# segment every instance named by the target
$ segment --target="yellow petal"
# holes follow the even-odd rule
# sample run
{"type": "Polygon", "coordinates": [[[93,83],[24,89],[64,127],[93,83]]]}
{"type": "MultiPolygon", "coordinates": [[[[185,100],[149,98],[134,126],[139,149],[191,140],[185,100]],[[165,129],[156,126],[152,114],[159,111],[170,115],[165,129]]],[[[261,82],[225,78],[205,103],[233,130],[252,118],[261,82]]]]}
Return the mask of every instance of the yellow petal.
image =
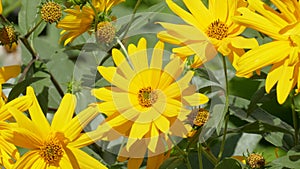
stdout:
{"type": "Polygon", "coordinates": [[[157,128],[162,132],[164,133],[168,133],[170,126],[170,121],[166,118],[163,116],[159,116],[158,118],[154,120],[154,123],[157,128]]]}
{"type": "Polygon", "coordinates": [[[74,95],[67,93],[63,98],[57,111],[54,115],[51,126],[54,130],[58,131],[62,131],[62,129],[66,127],[70,122],[74,113],[76,105],[76,98],[74,95]]]}
{"type": "Polygon", "coordinates": [[[281,35],[278,33],[281,29],[282,28],[277,26],[272,22],[270,21],[264,17],[254,12],[247,8],[243,8],[243,7],[238,9],[239,12],[242,13],[242,16],[237,16],[233,17],[233,20],[239,24],[243,24],[245,26],[252,28],[261,32],[268,35],[274,39],[280,40],[278,39],[283,39],[282,35],[281,35]]]}
{"type": "Polygon", "coordinates": [[[2,84],[11,78],[16,77],[21,71],[21,69],[19,65],[15,65],[13,66],[9,66],[1,67],[0,70],[0,84],[2,84]]]}
{"type": "Polygon", "coordinates": [[[171,0],[166,0],[166,2],[170,9],[181,18],[186,22],[189,24],[194,25],[198,27],[201,27],[197,20],[188,12],[184,10],[176,4],[171,0]]]}
{"type": "Polygon", "coordinates": [[[133,138],[142,139],[147,132],[148,134],[150,127],[150,123],[143,123],[135,122],[132,126],[129,136],[131,138],[133,138]]]}
{"type": "Polygon", "coordinates": [[[82,111],[67,124],[62,128],[62,132],[63,130],[65,135],[70,141],[72,141],[78,137],[83,129],[85,128],[87,124],[95,118],[98,114],[98,110],[96,106],[97,105],[90,105],[89,107],[82,111]]]}
{"type": "Polygon", "coordinates": [[[90,156],[86,153],[81,150],[77,149],[78,148],[73,148],[69,147],[69,148],[72,152],[78,162],[78,163],[81,169],[82,168],[88,168],[86,169],[90,168],[93,169],[91,168],[103,169],[107,169],[107,167],[94,158],[90,156]]]}
{"type": "Polygon", "coordinates": [[[159,31],[161,32],[157,33],[157,37],[161,40],[168,43],[172,44],[179,45],[183,42],[187,40],[188,39],[181,39],[180,37],[180,39],[176,36],[175,36],[168,31],[159,31]]]}
{"type": "Polygon", "coordinates": [[[209,99],[206,95],[199,93],[195,93],[195,94],[188,96],[184,96],[183,98],[184,103],[190,106],[196,106],[207,103],[209,100],[209,99]]]}
{"type": "Polygon", "coordinates": [[[159,132],[155,125],[152,123],[151,128],[151,135],[150,140],[148,144],[148,147],[150,151],[155,152],[157,144],[159,137],[159,132]]]}
{"type": "Polygon", "coordinates": [[[153,155],[149,157],[148,156],[147,164],[147,168],[145,169],[159,169],[159,166],[163,163],[164,159],[164,153],[162,153],[158,155],[153,156],[155,155],[153,155]]]}
{"type": "Polygon", "coordinates": [[[226,22],[228,15],[228,0],[210,0],[209,3],[209,9],[211,12],[211,13],[215,15],[215,19],[218,19],[223,22],[226,22]]]}
{"type": "Polygon", "coordinates": [[[233,47],[238,48],[251,49],[259,46],[259,45],[256,39],[254,38],[245,38],[241,36],[236,36],[238,37],[230,38],[230,41],[233,47]]]}
{"type": "Polygon", "coordinates": [[[0,0],[0,16],[2,13],[2,9],[3,11],[2,6],[2,0],[0,0]]]}
{"type": "Polygon", "coordinates": [[[134,74],[134,72],[128,63],[124,55],[117,49],[113,49],[112,52],[113,59],[115,63],[122,72],[124,76],[128,79],[130,79],[134,74]]]}
{"type": "Polygon", "coordinates": [[[18,110],[23,111],[21,112],[28,110],[28,109],[32,104],[32,97],[28,96],[23,96],[18,98],[17,98],[9,102],[0,108],[0,120],[4,121],[11,117],[11,114],[7,111],[8,109],[8,107],[13,107],[17,109],[18,110]]]}
{"type": "Polygon", "coordinates": [[[31,107],[29,108],[29,112],[33,123],[37,126],[41,126],[37,129],[40,130],[41,135],[43,138],[47,137],[48,132],[50,131],[50,127],[49,123],[45,117],[44,113],[43,113],[41,108],[40,107],[37,99],[34,93],[34,92],[33,88],[29,86],[27,89],[26,94],[32,98],[33,99],[33,103],[31,107]]]}
{"type": "Polygon", "coordinates": [[[112,101],[113,99],[112,95],[112,91],[108,88],[104,87],[102,88],[96,89],[92,89],[91,91],[92,95],[96,97],[98,99],[104,101],[112,101]]]}
{"type": "Polygon", "coordinates": [[[254,71],[262,68],[271,64],[276,63],[285,59],[289,53],[291,48],[289,42],[287,41],[275,41],[263,45],[253,49],[244,54],[237,62],[237,70],[236,75],[239,76],[244,76],[254,71]]]}
{"type": "Polygon", "coordinates": [[[282,76],[283,68],[283,62],[278,63],[280,64],[274,64],[271,69],[268,73],[265,84],[265,89],[268,94],[272,88],[278,81],[281,77],[282,76]]]}
{"type": "Polygon", "coordinates": [[[181,73],[182,73],[184,65],[180,58],[177,58],[177,57],[173,59],[165,66],[163,74],[161,76],[161,80],[158,86],[159,89],[163,89],[165,88],[178,78],[181,73]]]}
{"type": "Polygon", "coordinates": [[[34,163],[39,159],[41,158],[39,154],[39,150],[34,150],[30,151],[24,154],[20,159],[15,162],[17,163],[15,163],[13,168],[31,168],[34,163]]]}
{"type": "Polygon", "coordinates": [[[294,77],[293,79],[294,71],[294,66],[288,66],[285,64],[283,68],[282,76],[281,77],[278,82],[276,90],[277,92],[277,99],[279,104],[283,104],[288,96],[291,90],[294,86],[294,77]]]}
{"type": "Polygon", "coordinates": [[[204,30],[208,27],[209,24],[213,22],[213,17],[201,0],[183,0],[183,1],[189,10],[195,18],[198,21],[196,26],[200,27],[199,28],[199,29],[204,30]]]}
{"type": "Polygon", "coordinates": [[[292,11],[290,11],[288,6],[294,6],[288,3],[290,2],[287,1],[283,2],[280,0],[273,0],[272,3],[278,8],[281,13],[280,14],[285,16],[289,21],[291,23],[295,21],[297,21],[297,19],[292,11]]]}
{"type": "Polygon", "coordinates": [[[118,70],[114,67],[108,67],[100,66],[99,65],[98,70],[103,77],[108,81],[119,88],[125,90],[123,91],[128,91],[128,85],[129,85],[127,80],[123,77],[118,74],[116,70],[118,70]]]}
{"type": "Polygon", "coordinates": [[[141,38],[138,43],[138,45],[134,53],[129,54],[132,65],[133,63],[134,71],[137,73],[141,72],[143,70],[148,68],[147,49],[147,41],[143,38],[141,38]]]}
{"type": "Polygon", "coordinates": [[[158,41],[155,46],[153,51],[150,65],[150,68],[154,68],[161,69],[162,65],[163,58],[164,48],[164,43],[160,41],[158,41]]]}

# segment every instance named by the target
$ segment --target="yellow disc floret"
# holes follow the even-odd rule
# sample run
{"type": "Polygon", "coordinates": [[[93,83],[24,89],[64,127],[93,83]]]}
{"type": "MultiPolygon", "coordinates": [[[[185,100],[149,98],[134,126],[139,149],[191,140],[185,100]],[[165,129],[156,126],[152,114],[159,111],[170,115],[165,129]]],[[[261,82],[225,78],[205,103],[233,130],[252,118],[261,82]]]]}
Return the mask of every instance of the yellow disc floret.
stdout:
{"type": "Polygon", "coordinates": [[[46,2],[46,3],[42,5],[41,10],[41,16],[44,21],[50,23],[57,22],[61,17],[62,16],[61,7],[60,5],[54,2],[46,2]]]}

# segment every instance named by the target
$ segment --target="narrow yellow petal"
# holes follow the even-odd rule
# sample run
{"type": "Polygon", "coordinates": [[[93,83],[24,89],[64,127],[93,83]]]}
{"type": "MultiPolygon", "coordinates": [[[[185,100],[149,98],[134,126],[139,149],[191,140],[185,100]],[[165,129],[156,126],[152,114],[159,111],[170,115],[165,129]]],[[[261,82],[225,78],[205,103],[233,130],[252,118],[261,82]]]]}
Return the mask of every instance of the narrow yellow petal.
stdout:
{"type": "Polygon", "coordinates": [[[132,126],[131,131],[129,135],[130,138],[133,138],[142,139],[147,132],[148,134],[150,127],[150,123],[143,123],[135,122],[132,126]]]}
{"type": "Polygon", "coordinates": [[[164,160],[164,153],[162,153],[158,155],[153,156],[155,155],[153,155],[148,157],[147,164],[147,168],[145,169],[159,169],[159,167],[162,163],[164,160]]]}
{"type": "Polygon", "coordinates": [[[72,152],[78,162],[78,163],[81,169],[82,168],[92,168],[103,169],[107,169],[107,167],[94,158],[90,156],[86,153],[79,149],[75,148],[73,148],[69,147],[69,148],[72,152]]]}
{"type": "Polygon", "coordinates": [[[41,158],[39,154],[39,150],[33,150],[31,151],[30,151],[26,153],[18,160],[16,162],[13,167],[13,168],[17,169],[20,168],[31,168],[32,166],[37,160],[41,158]]]}
{"type": "Polygon", "coordinates": [[[209,3],[209,9],[215,17],[213,18],[218,19],[223,22],[227,22],[226,21],[228,17],[228,0],[211,0],[209,3]]]}
{"type": "Polygon", "coordinates": [[[244,76],[249,74],[256,70],[261,69],[261,68],[283,60],[287,57],[290,52],[291,47],[290,46],[289,41],[275,41],[263,45],[253,49],[244,54],[237,62],[237,70],[236,75],[239,76],[244,76]]]}
{"type": "Polygon", "coordinates": [[[203,30],[207,29],[208,25],[214,21],[213,18],[212,14],[211,14],[201,0],[183,0],[183,1],[189,10],[195,18],[198,21],[196,26],[200,29],[203,30]]]}
{"type": "Polygon", "coordinates": [[[158,86],[159,89],[163,89],[165,88],[178,78],[181,73],[182,73],[184,65],[180,58],[177,58],[177,57],[173,59],[165,66],[164,71],[161,76],[161,80],[158,86]]]}
{"type": "Polygon", "coordinates": [[[148,68],[147,50],[146,42],[147,43],[146,39],[142,38],[141,38],[138,43],[138,45],[134,53],[129,54],[132,65],[133,63],[134,71],[137,73],[142,71],[143,70],[148,68]]]}
{"type": "Polygon", "coordinates": [[[184,103],[191,106],[196,106],[207,103],[209,100],[209,99],[206,95],[199,93],[195,93],[195,94],[188,96],[184,96],[183,99],[184,103]]]}
{"type": "Polygon", "coordinates": [[[237,10],[241,13],[242,13],[242,16],[237,16],[233,17],[233,20],[239,24],[243,24],[245,26],[252,28],[261,32],[268,35],[274,39],[280,40],[278,39],[284,39],[284,37],[283,36],[278,34],[278,33],[282,28],[283,27],[279,27],[264,17],[254,12],[247,8],[242,7],[237,10]]]}
{"type": "Polygon", "coordinates": [[[82,111],[67,124],[68,125],[63,126],[62,131],[64,131],[65,136],[71,141],[72,141],[78,137],[83,129],[88,125],[90,121],[92,121],[98,114],[99,116],[98,109],[96,106],[97,105],[90,105],[89,107],[82,111]]]}
{"type": "Polygon", "coordinates": [[[281,77],[282,76],[283,68],[283,62],[278,63],[280,64],[274,64],[271,69],[268,73],[265,84],[265,89],[268,94],[272,88],[278,81],[281,77]]]}
{"type": "Polygon", "coordinates": [[[105,87],[101,87],[103,88],[96,89],[92,89],[91,91],[92,95],[96,97],[98,99],[104,101],[112,101],[113,99],[112,92],[109,88],[105,87]]]}
{"type": "Polygon", "coordinates": [[[150,66],[150,68],[154,68],[161,69],[162,65],[163,58],[164,48],[164,43],[160,41],[158,41],[155,46],[153,50],[150,66]]]}
{"type": "Polygon", "coordinates": [[[284,64],[282,75],[278,82],[276,90],[277,92],[277,99],[279,104],[283,104],[288,96],[291,90],[294,86],[294,77],[293,79],[294,71],[295,66],[288,66],[285,62],[285,66],[284,64]]]}
{"type": "Polygon", "coordinates": [[[1,15],[3,10],[2,5],[2,0],[0,0],[0,15],[1,15]]]}
{"type": "Polygon", "coordinates": [[[163,116],[159,116],[158,118],[154,120],[154,123],[157,128],[163,133],[168,133],[168,132],[170,128],[170,121],[166,118],[163,116]]]}
{"type": "Polygon", "coordinates": [[[156,126],[152,123],[151,126],[151,136],[150,140],[148,144],[148,147],[150,151],[155,152],[157,144],[159,137],[159,132],[156,126]]]}
{"type": "Polygon", "coordinates": [[[122,52],[117,49],[113,49],[112,52],[113,59],[115,63],[122,72],[125,78],[129,79],[133,76],[134,72],[128,63],[125,57],[122,53],[122,52]]]}
{"type": "Polygon", "coordinates": [[[118,70],[114,67],[108,67],[100,66],[99,65],[98,70],[103,77],[108,81],[121,89],[125,90],[123,91],[128,91],[129,87],[128,89],[128,81],[123,77],[118,74],[116,70],[118,70]]]}
{"type": "Polygon", "coordinates": [[[241,48],[247,49],[251,49],[259,46],[259,45],[256,39],[254,38],[245,38],[241,36],[236,36],[238,37],[230,38],[231,45],[236,48],[240,48],[243,49],[241,48]]]}
{"type": "Polygon", "coordinates": [[[193,15],[188,12],[184,10],[176,4],[171,0],[166,0],[166,2],[170,9],[181,18],[186,22],[189,24],[194,25],[198,27],[202,27],[198,24],[200,23],[195,19],[193,15]]]}
{"type": "Polygon", "coordinates": [[[76,98],[74,95],[67,93],[63,98],[57,111],[54,115],[51,126],[54,130],[58,131],[62,131],[62,129],[66,127],[70,122],[73,116],[75,110],[76,104],[76,98]]]}
{"type": "Polygon", "coordinates": [[[30,96],[33,100],[33,104],[32,105],[29,109],[29,111],[31,118],[32,122],[37,126],[41,126],[37,129],[40,130],[41,134],[43,137],[43,138],[47,136],[48,132],[50,131],[50,127],[49,123],[45,117],[44,113],[43,113],[41,108],[40,107],[37,99],[34,92],[33,88],[29,86],[30,87],[27,87],[26,95],[30,96]]]}
{"type": "Polygon", "coordinates": [[[161,32],[157,33],[157,37],[161,40],[168,43],[178,45],[179,45],[183,42],[188,40],[186,39],[182,39],[176,38],[178,37],[172,34],[168,31],[159,31],[161,32]]]}

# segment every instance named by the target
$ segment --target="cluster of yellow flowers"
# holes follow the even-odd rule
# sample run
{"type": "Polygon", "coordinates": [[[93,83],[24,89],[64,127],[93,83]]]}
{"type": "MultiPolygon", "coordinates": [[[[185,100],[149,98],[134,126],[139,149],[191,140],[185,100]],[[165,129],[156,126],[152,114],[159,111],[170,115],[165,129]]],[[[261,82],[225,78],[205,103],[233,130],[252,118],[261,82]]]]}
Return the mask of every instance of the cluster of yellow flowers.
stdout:
{"type": "MultiPolygon", "coordinates": [[[[172,143],[168,135],[184,137],[192,130],[192,125],[183,123],[191,112],[189,107],[202,105],[208,102],[209,98],[203,94],[196,92],[196,87],[190,83],[194,73],[193,71],[184,72],[185,61],[187,57],[194,56],[194,62],[192,67],[196,68],[207,62],[215,56],[214,50],[228,57],[236,71],[235,75],[250,78],[255,70],[258,75],[262,68],[271,65],[266,81],[266,91],[270,92],[277,82],[277,99],[280,104],[284,103],[291,91],[296,87],[295,93],[300,92],[300,60],[298,42],[300,46],[300,3],[295,0],[286,1],[276,0],[270,0],[280,11],[275,10],[259,0],[209,0],[208,8],[199,0],[182,0],[189,11],[184,10],[171,0],[166,0],[170,9],[184,20],[186,24],[159,23],[165,30],[158,33],[157,37],[161,40],[155,45],[150,58],[146,39],[141,38],[137,45],[129,44],[126,56],[118,49],[112,49],[112,58],[116,66],[107,67],[99,65],[98,72],[113,86],[94,89],[90,92],[101,102],[92,103],[75,117],[73,116],[76,105],[76,97],[71,94],[65,94],[57,111],[54,115],[50,125],[37,100],[32,87],[28,87],[25,95],[8,102],[3,93],[0,99],[0,164],[6,168],[106,168],[106,166],[79,149],[100,140],[111,141],[123,136],[128,139],[126,144],[118,154],[120,161],[128,160],[128,168],[139,168],[143,161],[146,153],[148,155],[147,168],[152,169],[158,168],[169,155],[172,143]],[[254,29],[271,37],[273,41],[267,44],[259,45],[255,38],[246,38],[241,35],[247,27],[254,29]],[[164,42],[180,46],[173,49],[175,57],[163,67],[164,42]],[[107,117],[95,130],[82,133],[82,130],[101,112],[107,117]],[[26,153],[21,156],[16,146],[28,149],[26,153]]],[[[77,6],[64,10],[67,14],[63,19],[57,22],[57,28],[63,29],[61,39],[66,46],[83,33],[93,29],[97,30],[98,26],[92,24],[97,20],[95,12],[99,14],[104,13],[123,0],[92,0],[92,5],[77,6]]],[[[21,70],[19,66],[8,66],[0,68],[0,84],[4,83],[9,79],[18,75],[21,70]]],[[[2,6],[0,1],[0,15],[2,12],[2,6]]],[[[207,122],[208,114],[203,121],[207,122]]]]}

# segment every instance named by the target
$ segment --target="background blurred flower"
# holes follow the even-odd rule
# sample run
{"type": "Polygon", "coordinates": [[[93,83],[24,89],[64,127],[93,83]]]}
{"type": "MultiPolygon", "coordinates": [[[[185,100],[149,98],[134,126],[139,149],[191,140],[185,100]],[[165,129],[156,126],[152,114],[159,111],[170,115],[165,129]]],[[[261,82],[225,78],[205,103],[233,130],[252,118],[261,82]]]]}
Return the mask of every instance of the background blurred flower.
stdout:
{"type": "Polygon", "coordinates": [[[187,56],[196,54],[198,58],[201,58],[202,63],[203,63],[212,58],[217,54],[216,51],[220,52],[223,56],[228,56],[234,67],[236,67],[236,59],[244,53],[244,48],[252,48],[259,45],[255,39],[247,39],[239,35],[247,28],[233,22],[232,16],[239,15],[236,9],[241,6],[245,6],[248,4],[243,0],[209,0],[208,9],[201,0],[182,0],[190,12],[186,11],[177,5],[171,0],[166,0],[169,7],[173,12],[184,20],[188,24],[175,24],[159,22],[166,30],[158,33],[158,38],[166,42],[182,46],[183,47],[174,48],[172,51],[178,55],[187,56]]]}
{"type": "Polygon", "coordinates": [[[280,104],[284,103],[290,92],[297,84],[296,94],[300,91],[300,81],[299,70],[300,62],[299,58],[300,32],[300,24],[299,20],[300,6],[298,2],[294,0],[290,1],[284,1],[284,2],[277,0],[272,1],[280,11],[275,10],[259,0],[248,0],[250,7],[256,11],[253,11],[247,8],[240,8],[239,12],[243,14],[234,18],[236,22],[257,30],[275,39],[271,42],[260,46],[249,51],[241,57],[237,64],[238,66],[236,76],[250,77],[253,71],[258,70],[267,66],[272,65],[272,67],[267,76],[266,81],[265,90],[269,93],[273,86],[277,83],[276,89],[277,93],[277,99],[280,104]]]}

